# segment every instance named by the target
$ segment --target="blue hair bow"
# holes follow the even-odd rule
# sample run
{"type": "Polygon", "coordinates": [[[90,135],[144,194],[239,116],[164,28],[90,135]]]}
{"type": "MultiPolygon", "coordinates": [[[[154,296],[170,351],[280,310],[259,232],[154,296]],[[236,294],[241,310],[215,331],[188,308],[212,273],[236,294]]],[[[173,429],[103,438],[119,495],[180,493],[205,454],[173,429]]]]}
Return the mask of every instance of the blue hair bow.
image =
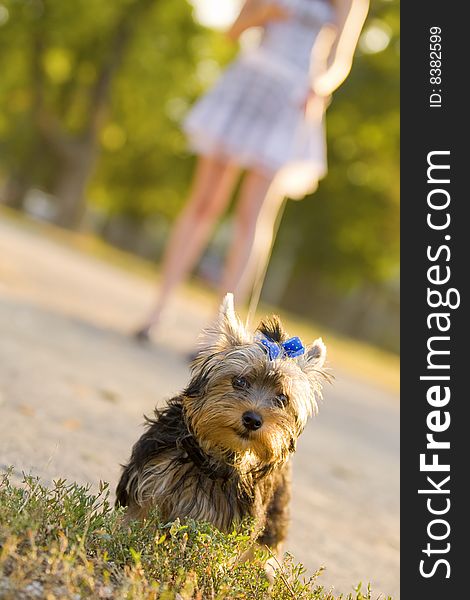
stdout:
{"type": "Polygon", "coordinates": [[[286,341],[281,343],[275,342],[265,336],[260,336],[259,340],[263,346],[267,349],[270,360],[274,360],[278,358],[295,358],[305,353],[305,349],[299,337],[293,337],[286,341]]]}

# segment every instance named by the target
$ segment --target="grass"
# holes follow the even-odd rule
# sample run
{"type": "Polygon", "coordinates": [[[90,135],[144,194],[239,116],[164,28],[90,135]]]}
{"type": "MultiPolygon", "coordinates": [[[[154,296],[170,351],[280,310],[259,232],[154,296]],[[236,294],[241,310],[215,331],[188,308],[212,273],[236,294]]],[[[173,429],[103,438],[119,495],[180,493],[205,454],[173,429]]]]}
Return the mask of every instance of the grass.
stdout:
{"type": "Polygon", "coordinates": [[[46,488],[37,478],[25,477],[22,486],[13,486],[10,471],[0,479],[0,598],[7,600],[45,599],[78,600],[82,598],[111,598],[115,600],[224,600],[228,599],[325,600],[372,600],[370,589],[362,591],[360,584],[350,595],[337,597],[317,582],[322,569],[307,578],[302,565],[296,564],[292,556],[287,555],[277,569],[273,584],[269,586],[262,564],[268,552],[260,549],[249,562],[240,558],[252,546],[249,523],[242,525],[239,530],[225,535],[209,525],[192,521],[163,523],[155,513],[142,524],[122,525],[122,511],[112,508],[107,484],[102,484],[95,495],[90,489],[64,480],[55,481],[52,488],[46,488]]]}
{"type": "MultiPolygon", "coordinates": [[[[280,314],[287,329],[306,340],[312,341],[321,334],[327,343],[330,363],[334,371],[340,369],[360,379],[365,380],[394,393],[399,392],[399,359],[397,355],[380,349],[370,344],[358,341],[327,330],[311,321],[293,315],[282,310],[280,314]]],[[[111,246],[96,236],[88,233],[68,231],[47,223],[37,221],[13,210],[0,206],[0,216],[15,224],[19,228],[47,238],[54,242],[85,254],[153,282],[159,277],[154,264],[149,261],[111,246]]],[[[192,301],[203,304],[214,304],[214,294],[195,280],[184,286],[184,292],[192,301]]],[[[280,312],[277,308],[261,304],[257,312],[257,318],[273,312],[280,312]]]]}

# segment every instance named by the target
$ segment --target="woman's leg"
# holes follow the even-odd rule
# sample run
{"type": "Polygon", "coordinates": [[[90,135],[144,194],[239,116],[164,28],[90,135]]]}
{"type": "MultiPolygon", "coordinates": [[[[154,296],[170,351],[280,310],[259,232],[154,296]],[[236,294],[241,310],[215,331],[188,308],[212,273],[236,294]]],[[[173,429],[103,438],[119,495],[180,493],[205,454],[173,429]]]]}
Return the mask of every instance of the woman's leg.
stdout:
{"type": "Polygon", "coordinates": [[[273,231],[276,219],[284,197],[278,194],[272,185],[272,178],[258,171],[251,171],[246,174],[241,191],[235,215],[234,232],[222,280],[221,293],[233,292],[238,302],[243,303],[251,291],[258,272],[262,272],[269,258],[273,237],[273,231]]]}
{"type": "Polygon", "coordinates": [[[225,208],[230,198],[236,179],[238,168],[232,164],[213,157],[199,157],[189,198],[173,228],[164,253],[162,268],[162,278],[156,304],[138,334],[145,335],[158,322],[169,297],[175,288],[185,277],[194,265],[200,256],[217,219],[225,208]]]}

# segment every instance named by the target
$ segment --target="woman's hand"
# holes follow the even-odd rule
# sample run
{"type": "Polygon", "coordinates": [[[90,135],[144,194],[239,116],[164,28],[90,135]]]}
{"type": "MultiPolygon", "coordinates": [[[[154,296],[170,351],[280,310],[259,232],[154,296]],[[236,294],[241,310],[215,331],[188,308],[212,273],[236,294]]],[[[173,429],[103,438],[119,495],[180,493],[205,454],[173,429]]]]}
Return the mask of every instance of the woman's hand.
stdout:
{"type": "Polygon", "coordinates": [[[265,26],[268,22],[277,21],[282,21],[288,19],[290,15],[288,9],[278,3],[265,0],[247,0],[243,6],[239,15],[233,24],[227,32],[227,36],[235,42],[245,30],[252,27],[265,26]]]}
{"type": "Polygon", "coordinates": [[[312,86],[316,93],[323,96],[328,96],[338,88],[347,77],[350,71],[356,46],[369,8],[369,0],[331,0],[335,13],[335,27],[326,26],[320,33],[315,44],[312,55],[312,63],[314,70],[312,81],[312,86]]]}
{"type": "Polygon", "coordinates": [[[331,101],[331,96],[321,96],[316,93],[313,89],[310,89],[305,100],[303,105],[305,117],[306,119],[314,121],[321,121],[321,120],[326,109],[329,105],[331,101]]]}

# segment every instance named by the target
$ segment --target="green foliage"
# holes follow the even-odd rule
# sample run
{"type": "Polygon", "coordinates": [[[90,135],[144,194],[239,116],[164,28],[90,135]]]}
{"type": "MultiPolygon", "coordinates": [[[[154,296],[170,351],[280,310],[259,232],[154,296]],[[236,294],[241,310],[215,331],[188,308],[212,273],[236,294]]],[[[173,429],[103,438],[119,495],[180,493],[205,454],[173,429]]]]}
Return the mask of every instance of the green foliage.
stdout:
{"type": "Polygon", "coordinates": [[[193,22],[190,6],[186,1],[119,0],[109,3],[102,0],[80,0],[72,3],[59,0],[1,0],[0,5],[9,17],[0,26],[0,66],[2,73],[0,84],[0,166],[6,177],[11,171],[32,168],[31,184],[51,192],[63,166],[60,162],[64,155],[49,140],[58,133],[80,142],[89,134],[93,119],[98,119],[97,144],[101,155],[86,194],[92,203],[108,213],[123,214],[140,220],[157,211],[174,217],[186,192],[192,164],[179,124],[182,115],[190,104],[216,74],[217,68],[214,57],[222,61],[234,51],[229,45],[221,43],[221,35],[206,31],[193,22]],[[110,61],[122,27],[128,20],[132,22],[122,59],[113,74],[110,90],[99,107],[97,86],[110,61]]]}
{"type": "Polygon", "coordinates": [[[160,2],[154,11],[153,20],[141,27],[114,83],[108,122],[101,133],[102,158],[89,190],[91,203],[108,213],[124,215],[139,221],[156,214],[171,218],[177,214],[187,193],[193,162],[187,151],[186,142],[180,128],[181,119],[193,101],[202,91],[216,64],[211,57],[217,49],[218,35],[203,30],[194,23],[186,2],[160,2]]]}
{"type": "MultiPolygon", "coordinates": [[[[319,572],[306,580],[303,568],[288,554],[278,568],[271,588],[262,564],[267,553],[256,549],[249,562],[242,557],[252,546],[249,524],[243,524],[238,531],[225,535],[209,525],[192,521],[163,523],[155,512],[143,523],[124,524],[122,511],[111,508],[107,484],[101,484],[98,494],[91,493],[89,488],[62,480],[56,481],[50,490],[33,477],[25,477],[21,487],[12,486],[10,474],[5,474],[0,484],[0,594],[2,598],[57,598],[66,599],[89,598],[185,600],[221,599],[336,600],[334,596],[317,583],[319,572]]],[[[346,600],[371,600],[370,590],[362,592],[360,586],[346,600]]]]}

